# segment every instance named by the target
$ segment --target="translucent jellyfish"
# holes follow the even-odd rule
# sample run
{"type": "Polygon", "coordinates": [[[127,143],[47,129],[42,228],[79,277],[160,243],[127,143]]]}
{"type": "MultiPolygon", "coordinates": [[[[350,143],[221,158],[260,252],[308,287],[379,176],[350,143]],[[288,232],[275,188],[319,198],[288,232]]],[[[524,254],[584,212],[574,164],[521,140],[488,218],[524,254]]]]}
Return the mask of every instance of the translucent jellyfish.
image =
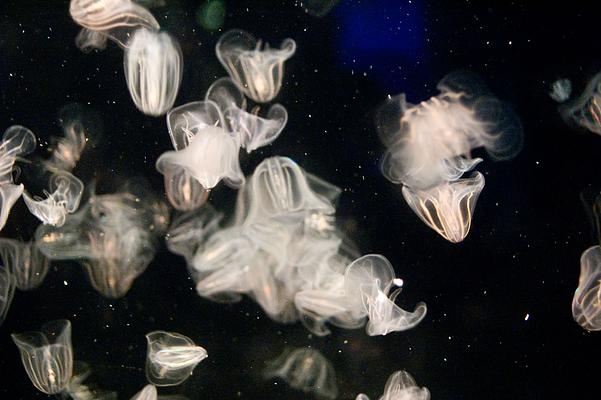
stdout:
{"type": "Polygon", "coordinates": [[[15,280],[16,287],[22,290],[33,290],[40,286],[46,276],[49,266],[49,261],[38,249],[34,241],[26,242],[12,239],[0,238],[0,256],[5,265],[11,272],[15,280]]]}
{"type": "Polygon", "coordinates": [[[13,182],[13,168],[18,156],[24,156],[34,151],[36,144],[36,139],[34,134],[28,129],[22,126],[15,125],[10,127],[4,132],[0,146],[0,231],[4,227],[11,209],[14,204],[23,193],[24,187],[22,184],[16,185],[13,182]]]}
{"type": "Polygon", "coordinates": [[[222,128],[214,126],[208,126],[197,133],[187,147],[179,151],[169,151],[162,154],[157,161],[156,166],[158,171],[164,175],[179,173],[183,170],[196,180],[206,189],[212,189],[222,178],[230,187],[239,187],[244,181],[244,176],[241,170],[238,158],[239,148],[239,143],[237,139],[231,136],[222,128]]]}
{"type": "Polygon", "coordinates": [[[89,377],[91,374],[91,369],[87,363],[78,361],[74,361],[73,366],[73,375],[66,387],[61,397],[62,398],[70,398],[73,400],[117,400],[117,393],[98,389],[88,383],[84,383],[89,377]]]}
{"type": "Polygon", "coordinates": [[[178,333],[159,331],[155,331],[146,335],[148,345],[147,346],[146,374],[148,381],[157,386],[171,386],[178,385],[185,381],[192,373],[197,364],[204,360],[208,355],[206,350],[200,346],[196,346],[191,339],[178,333]]]}
{"type": "Polygon", "coordinates": [[[163,224],[159,221],[164,219],[162,207],[156,207],[155,200],[150,193],[142,197],[126,191],[120,193],[101,195],[93,195],[88,202],[76,213],[70,216],[62,227],[55,227],[48,225],[41,225],[36,231],[36,242],[40,250],[49,258],[60,260],[78,260],[86,269],[93,287],[106,297],[117,298],[125,295],[135,280],[146,268],[155,255],[155,233],[153,229],[163,224]]]}
{"type": "Polygon", "coordinates": [[[5,266],[0,265],[0,326],[4,321],[5,319],[13,299],[15,285],[13,277],[9,269],[5,266]]]}
{"type": "Polygon", "coordinates": [[[321,354],[318,350],[307,348],[299,348],[295,349],[287,349],[277,358],[269,362],[267,367],[264,373],[267,379],[278,378],[284,380],[290,387],[307,393],[311,393],[320,398],[335,399],[338,395],[338,388],[336,382],[336,374],[331,362],[321,354]]]}
{"type": "Polygon", "coordinates": [[[58,139],[55,145],[50,158],[44,163],[47,169],[52,170],[60,170],[70,172],[74,169],[82,154],[87,143],[86,131],[80,121],[66,121],[63,127],[64,133],[64,137],[58,139]]]}
{"type": "Polygon", "coordinates": [[[142,6],[130,0],[71,0],[69,12],[74,21],[81,26],[89,30],[97,33],[95,39],[90,41],[90,33],[87,34],[88,39],[82,41],[89,43],[99,43],[99,35],[103,35],[114,41],[122,47],[126,47],[131,35],[136,29],[143,28],[156,31],[160,28],[159,24],[149,11],[142,6]]]}
{"type": "Polygon", "coordinates": [[[601,330],[601,305],[599,301],[601,294],[601,246],[596,245],[591,247],[584,252],[581,257],[581,268],[578,287],[575,292],[572,303],[572,313],[575,321],[585,329],[591,331],[596,331],[601,330]]]}
{"type": "Polygon", "coordinates": [[[338,4],[339,0],[301,0],[298,5],[303,8],[308,14],[318,17],[323,17],[326,15],[338,4]]]}
{"type": "Polygon", "coordinates": [[[574,100],[560,106],[560,112],[563,118],[595,133],[601,134],[601,73],[598,73],[590,80],[582,94],[574,100]]]}
{"type": "Polygon", "coordinates": [[[65,171],[57,171],[51,177],[49,186],[50,192],[46,192],[47,197],[43,199],[36,196],[34,198],[30,197],[28,193],[24,192],[23,197],[26,205],[32,214],[45,224],[57,226],[62,226],[65,222],[67,214],[75,212],[79,206],[84,187],[83,183],[77,178],[70,173],[65,171]]]}
{"type": "Polygon", "coordinates": [[[462,73],[455,73],[447,76],[438,85],[440,94],[416,105],[407,103],[403,94],[389,100],[379,111],[377,121],[378,129],[387,148],[382,164],[382,171],[387,178],[394,183],[401,183],[414,189],[427,189],[446,181],[454,181],[473,168],[481,159],[471,157],[471,150],[483,146],[492,158],[499,160],[509,159],[519,152],[522,146],[522,133],[520,121],[509,107],[490,95],[479,81],[473,76],[462,73]]]}
{"type": "Polygon", "coordinates": [[[137,108],[145,114],[155,116],[164,115],[174,105],[181,81],[183,69],[183,60],[181,50],[178,43],[165,32],[158,33],[147,29],[139,29],[134,33],[125,50],[124,65],[125,76],[130,94],[137,108]]]}
{"type": "Polygon", "coordinates": [[[156,388],[154,385],[146,385],[143,389],[132,397],[131,400],[157,400],[158,396],[156,388]]]}
{"type": "MultiPolygon", "coordinates": [[[[401,370],[392,374],[387,381],[385,386],[384,393],[380,396],[379,400],[430,400],[430,394],[427,388],[422,388],[418,387],[413,377],[408,372],[401,370]]],[[[359,394],[356,398],[356,400],[370,400],[365,394],[359,394]]]]}
{"type": "Polygon", "coordinates": [[[560,103],[562,103],[569,99],[571,95],[572,87],[571,81],[568,79],[557,79],[551,86],[551,90],[549,94],[552,99],[560,103]]]}
{"type": "Polygon", "coordinates": [[[56,320],[43,325],[41,332],[30,332],[19,334],[12,334],[12,338],[19,349],[22,361],[28,375],[35,387],[42,392],[48,394],[57,394],[64,391],[72,378],[73,370],[73,353],[71,341],[71,323],[67,320],[56,320]]]}
{"type": "Polygon", "coordinates": [[[476,203],[485,183],[483,175],[476,171],[471,177],[451,182],[445,182],[426,190],[414,190],[408,187],[403,187],[402,192],[403,196],[410,207],[420,218],[423,222],[450,242],[457,243],[465,239],[470,229],[476,203]]]}
{"type": "Polygon", "coordinates": [[[76,47],[86,54],[94,50],[104,50],[107,45],[107,41],[108,37],[104,33],[91,30],[84,28],[80,30],[75,40],[76,47]]]}
{"type": "Polygon", "coordinates": [[[284,71],[284,62],[294,54],[296,49],[296,42],[291,39],[284,40],[279,49],[271,49],[267,43],[263,48],[263,42],[254,38],[251,34],[240,30],[232,30],[225,33],[219,40],[216,46],[217,57],[228,72],[230,76],[242,91],[250,98],[259,103],[267,103],[277,96],[281,88],[284,71]]]}
{"type": "Polygon", "coordinates": [[[385,335],[391,332],[408,330],[419,324],[426,315],[427,309],[425,303],[419,303],[413,312],[405,311],[394,303],[402,288],[402,280],[396,279],[392,266],[384,256],[373,254],[361,257],[348,266],[345,272],[345,290],[351,309],[360,309],[359,300],[368,318],[366,329],[369,336],[385,335]],[[394,285],[401,286],[389,294],[394,285]]]}

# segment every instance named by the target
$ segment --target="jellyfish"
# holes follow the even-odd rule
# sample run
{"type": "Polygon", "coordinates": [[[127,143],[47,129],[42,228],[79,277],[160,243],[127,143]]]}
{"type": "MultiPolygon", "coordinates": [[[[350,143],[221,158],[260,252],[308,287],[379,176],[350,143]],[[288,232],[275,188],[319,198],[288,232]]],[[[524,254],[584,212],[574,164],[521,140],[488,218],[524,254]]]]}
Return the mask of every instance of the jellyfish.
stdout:
{"type": "Polygon", "coordinates": [[[64,137],[58,139],[50,158],[44,163],[47,169],[52,170],[58,170],[70,172],[74,169],[84,150],[88,140],[86,136],[86,131],[82,124],[78,121],[66,121],[63,127],[64,133],[64,137]]]}
{"type": "MultiPolygon", "coordinates": [[[[385,386],[384,393],[380,396],[379,400],[430,400],[430,393],[426,387],[420,388],[416,383],[413,377],[408,372],[401,370],[392,374],[387,381],[385,386]]],[[[356,400],[370,400],[365,394],[359,394],[356,398],[356,400]]]]}
{"type": "Polygon", "coordinates": [[[505,160],[511,158],[522,149],[522,131],[520,122],[511,109],[499,100],[491,96],[476,77],[463,73],[453,73],[446,76],[438,85],[440,94],[416,105],[407,104],[404,94],[391,99],[379,110],[377,122],[381,137],[387,147],[382,164],[383,175],[394,183],[401,183],[413,189],[427,189],[446,181],[455,181],[481,161],[481,158],[472,158],[470,150],[483,146],[489,155],[495,160],[505,160]]]}
{"type": "Polygon", "coordinates": [[[49,187],[51,192],[46,192],[46,200],[36,196],[33,198],[25,192],[23,194],[24,201],[30,212],[45,224],[53,225],[59,227],[64,225],[67,214],[75,212],[79,206],[84,187],[83,183],[77,178],[70,173],[65,171],[57,171],[51,176],[49,187]]]}
{"type": "Polygon", "coordinates": [[[465,239],[469,231],[476,203],[485,183],[483,175],[476,171],[471,177],[451,182],[445,182],[429,189],[423,190],[414,190],[408,187],[403,187],[402,193],[407,203],[423,222],[447,240],[453,243],[458,243],[465,239]]]}
{"type": "Polygon", "coordinates": [[[44,280],[48,271],[49,265],[49,261],[38,249],[35,241],[25,242],[19,240],[0,238],[0,255],[5,265],[11,272],[14,277],[16,287],[23,291],[36,289],[44,280]]]}
{"type": "Polygon", "coordinates": [[[36,140],[35,136],[29,129],[18,125],[9,127],[4,133],[0,145],[0,231],[4,227],[11,209],[14,204],[22,194],[25,187],[21,184],[17,185],[13,183],[13,178],[12,173],[17,157],[26,155],[34,151],[36,144],[36,140]]]}
{"type": "Polygon", "coordinates": [[[551,86],[551,90],[549,94],[552,99],[560,103],[562,103],[569,99],[571,95],[572,87],[571,81],[568,79],[557,79],[551,86]]]}
{"type": "Polygon", "coordinates": [[[574,320],[585,329],[589,331],[596,331],[601,330],[601,307],[599,300],[601,293],[601,246],[597,245],[591,247],[584,252],[581,257],[581,268],[578,287],[575,292],[572,303],[572,312],[574,320]]]}
{"type": "Polygon", "coordinates": [[[75,22],[89,31],[96,32],[93,36],[91,32],[81,33],[78,36],[78,44],[85,43],[93,43],[93,47],[99,48],[98,44],[107,41],[102,37],[108,37],[122,47],[127,47],[129,39],[135,30],[140,28],[156,31],[160,28],[159,24],[149,11],[142,6],[130,0],[71,0],[69,11],[71,16],[75,22]]]}
{"type": "Polygon", "coordinates": [[[146,385],[143,389],[132,397],[131,400],[157,400],[158,396],[156,388],[154,385],[146,385]]]}
{"type": "Polygon", "coordinates": [[[263,48],[263,42],[254,38],[251,34],[240,30],[232,30],[225,33],[219,40],[216,46],[217,57],[237,86],[250,98],[259,103],[267,103],[277,96],[281,88],[284,70],[284,62],[294,54],[296,49],[296,42],[291,39],[284,40],[279,49],[271,49],[267,43],[263,48]]]}
{"type": "Polygon", "coordinates": [[[10,335],[19,349],[23,364],[29,377],[36,388],[46,394],[57,394],[65,391],[72,377],[73,371],[73,351],[71,341],[71,323],[67,320],[56,320],[43,325],[41,332],[31,332],[10,335]]]}
{"type": "Polygon", "coordinates": [[[178,43],[165,32],[158,33],[147,29],[138,29],[133,35],[125,50],[124,65],[125,76],[130,94],[137,108],[145,114],[153,116],[164,115],[173,105],[177,96],[182,76],[183,66],[182,54],[178,43]]]}
{"type": "Polygon", "coordinates": [[[268,366],[263,373],[267,379],[279,378],[285,381],[290,387],[304,392],[314,394],[317,398],[334,399],[338,397],[338,388],[336,382],[336,374],[331,362],[317,350],[309,348],[296,348],[292,349],[287,349],[279,356],[275,359],[268,362],[268,366]]]}
{"type": "Polygon", "coordinates": [[[107,41],[108,37],[104,33],[84,28],[80,30],[80,31],[76,37],[75,40],[76,47],[86,54],[94,50],[98,50],[101,51],[105,49],[107,45],[107,41]]]}
{"type": "Polygon", "coordinates": [[[208,356],[207,352],[204,348],[195,345],[191,339],[178,333],[161,331],[154,331],[146,335],[147,343],[147,351],[146,374],[148,381],[157,386],[173,386],[178,385],[185,381],[192,374],[195,367],[208,356]]]}
{"type": "Polygon", "coordinates": [[[559,109],[562,116],[566,121],[574,123],[594,133],[601,134],[601,72],[595,75],[588,83],[582,94],[577,98],[570,102],[561,105],[559,109]]]}
{"type": "Polygon", "coordinates": [[[299,2],[299,6],[305,10],[309,14],[316,17],[323,17],[326,15],[338,4],[339,0],[303,0],[299,2]]]}
{"type": "Polygon", "coordinates": [[[0,326],[4,321],[5,319],[13,299],[14,291],[15,286],[14,279],[9,269],[5,266],[0,265],[0,326]]]}

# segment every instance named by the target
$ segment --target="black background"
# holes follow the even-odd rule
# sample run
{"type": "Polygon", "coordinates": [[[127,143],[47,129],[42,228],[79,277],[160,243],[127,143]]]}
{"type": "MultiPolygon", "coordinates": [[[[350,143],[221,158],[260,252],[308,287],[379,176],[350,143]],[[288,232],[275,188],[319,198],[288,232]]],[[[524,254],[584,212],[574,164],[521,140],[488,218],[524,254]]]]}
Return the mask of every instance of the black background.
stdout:
{"type": "MultiPolygon", "coordinates": [[[[180,393],[192,399],[302,399],[310,396],[261,377],[265,363],[288,346],[312,346],[333,362],[342,399],[352,399],[361,391],[377,399],[390,373],[404,368],[437,399],[543,399],[553,394],[574,398],[598,397],[600,338],[583,330],[572,320],[570,304],[578,280],[580,253],[598,241],[580,198],[601,189],[599,166],[601,137],[569,128],[559,116],[556,105],[548,96],[549,84],[559,77],[572,77],[576,96],[601,67],[598,22],[596,7],[573,2],[541,6],[514,3],[495,5],[470,2],[341,1],[337,9],[322,20],[305,14],[295,1],[228,0],[223,30],[209,34],[195,22],[199,1],[168,0],[168,7],[152,9],[162,27],[180,40],[185,60],[184,75],[176,105],[201,99],[211,82],[225,74],[214,53],[214,44],[225,29],[243,28],[275,45],[288,36],[297,40],[297,53],[287,62],[283,88],[277,100],[289,110],[289,125],[274,144],[242,158],[242,168],[248,175],[265,156],[284,155],[344,190],[338,208],[339,224],[354,238],[363,254],[374,252],[387,256],[406,285],[399,302],[410,309],[421,299],[428,304],[428,316],[415,330],[370,338],[362,331],[335,330],[326,338],[313,337],[299,324],[287,326],[274,323],[249,299],[230,305],[214,304],[197,296],[182,259],[168,253],[162,243],[156,258],[123,299],[108,301],[92,290],[78,264],[54,262],[44,285],[34,292],[18,292],[0,332],[0,399],[43,398],[27,378],[9,333],[37,329],[47,320],[70,318],[76,358],[92,364],[94,382],[127,400],[144,385],[145,333],[158,328],[187,334],[210,353],[185,384],[160,393],[180,393]],[[497,163],[487,158],[478,168],[487,178],[468,238],[461,244],[449,244],[420,222],[400,197],[400,188],[383,179],[377,166],[383,150],[374,127],[374,111],[387,95],[404,91],[414,103],[436,94],[435,85],[444,74],[463,67],[478,73],[497,96],[513,105],[524,125],[525,147],[514,161],[497,163]],[[366,39],[355,46],[342,36],[362,36],[366,39]],[[379,34],[386,43],[403,42],[396,46],[378,46],[379,34]],[[363,15],[348,26],[348,15],[363,15]]],[[[162,193],[162,179],[153,166],[159,154],[171,148],[164,118],[148,118],[134,108],[122,72],[122,51],[111,43],[105,51],[82,54],[73,44],[79,28],[68,16],[68,1],[2,0],[0,4],[0,130],[19,123],[35,131],[41,144],[34,157],[44,158],[50,137],[62,134],[57,116],[65,104],[79,103],[91,114],[93,142],[75,173],[87,183],[96,180],[100,191],[111,191],[130,176],[145,176],[158,193],[162,193]]],[[[36,222],[20,200],[1,236],[28,238],[34,233],[36,222]]],[[[210,201],[220,210],[230,211],[236,192],[221,185],[210,201]]]]}

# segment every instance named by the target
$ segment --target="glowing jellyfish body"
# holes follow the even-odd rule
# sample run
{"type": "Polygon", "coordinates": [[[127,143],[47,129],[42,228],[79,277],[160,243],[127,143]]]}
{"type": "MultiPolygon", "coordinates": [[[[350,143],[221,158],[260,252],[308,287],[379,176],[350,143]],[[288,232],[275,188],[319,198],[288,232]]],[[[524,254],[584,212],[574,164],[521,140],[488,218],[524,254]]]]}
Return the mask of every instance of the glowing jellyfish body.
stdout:
{"type": "Polygon", "coordinates": [[[14,204],[22,194],[24,190],[23,184],[15,185],[13,182],[12,172],[18,156],[23,156],[29,154],[35,149],[36,143],[35,135],[28,129],[22,126],[17,125],[9,127],[4,133],[0,145],[0,231],[4,227],[11,209],[14,204]]]}
{"type": "Polygon", "coordinates": [[[58,170],[70,172],[73,170],[80,158],[84,150],[88,140],[84,127],[78,121],[70,121],[64,125],[64,137],[60,138],[57,142],[50,158],[50,159],[45,162],[45,166],[50,170],[58,170]]]}
{"type": "Polygon", "coordinates": [[[335,399],[338,395],[338,388],[336,382],[336,374],[331,362],[321,354],[318,350],[307,348],[299,348],[297,349],[286,349],[283,354],[268,363],[269,364],[264,373],[267,379],[278,378],[284,380],[291,388],[316,395],[318,398],[335,399]]]}
{"type": "Polygon", "coordinates": [[[564,102],[570,98],[572,90],[572,85],[570,79],[559,79],[551,84],[551,90],[549,94],[552,99],[560,103],[564,102]]]}
{"type": "Polygon", "coordinates": [[[5,266],[0,265],[0,326],[4,321],[5,319],[13,299],[15,285],[13,277],[9,269],[5,266]]]}
{"type": "Polygon", "coordinates": [[[48,394],[57,394],[64,391],[72,378],[73,370],[73,353],[71,341],[71,323],[67,320],[60,320],[46,323],[40,332],[30,332],[19,334],[12,334],[12,338],[19,349],[22,361],[28,375],[35,387],[42,392],[48,394]]]}
{"type": "Polygon", "coordinates": [[[50,193],[47,193],[47,199],[32,198],[25,192],[23,196],[26,205],[32,214],[45,224],[57,226],[62,226],[65,222],[67,214],[75,212],[79,206],[84,187],[83,183],[77,178],[68,172],[64,171],[58,171],[50,178],[50,193]]]}
{"type": "Polygon", "coordinates": [[[560,106],[560,112],[565,120],[571,121],[578,125],[595,133],[601,134],[601,73],[598,73],[590,80],[582,94],[573,101],[560,106]]]}
{"type": "MultiPolygon", "coordinates": [[[[430,400],[430,393],[427,388],[417,386],[417,385],[414,379],[408,372],[401,370],[392,374],[387,381],[385,386],[384,393],[379,398],[379,400],[430,400]]],[[[365,394],[359,394],[356,398],[356,400],[370,400],[365,394]]]]}
{"type": "Polygon", "coordinates": [[[581,268],[578,287],[575,292],[572,303],[572,312],[574,320],[585,329],[591,331],[596,331],[601,330],[601,304],[599,299],[601,298],[601,246],[597,245],[589,248],[581,255],[581,268]]]}
{"type": "Polygon", "coordinates": [[[232,30],[225,33],[219,40],[216,46],[216,52],[218,58],[238,87],[250,98],[259,103],[269,102],[276,97],[281,88],[284,71],[284,62],[292,56],[296,49],[296,43],[291,39],[287,39],[282,42],[280,49],[271,49],[267,44],[263,47],[262,41],[256,39],[248,33],[240,30],[232,30]]]}
{"type": "Polygon", "coordinates": [[[207,357],[207,352],[204,348],[195,345],[191,339],[178,333],[159,331],[155,331],[146,335],[147,341],[147,350],[146,373],[147,379],[153,384],[157,386],[172,386],[180,384],[186,380],[192,373],[197,364],[207,357]]]}
{"type": "Polygon", "coordinates": [[[124,65],[125,76],[130,94],[137,108],[147,115],[158,116],[165,114],[174,104],[182,77],[183,63],[181,51],[178,43],[166,33],[159,33],[146,29],[139,29],[134,33],[125,50],[124,65]]]}
{"type": "Polygon", "coordinates": [[[483,175],[476,171],[470,178],[462,179],[451,182],[444,182],[427,190],[414,190],[409,187],[403,187],[402,193],[407,203],[423,222],[447,240],[454,243],[458,243],[465,239],[470,229],[476,203],[485,183],[483,175]]]}
{"type": "Polygon", "coordinates": [[[49,265],[49,261],[38,249],[34,241],[26,242],[10,239],[0,238],[0,256],[6,267],[11,271],[15,281],[16,287],[22,290],[31,290],[35,289],[41,285],[48,271],[49,265]]]}

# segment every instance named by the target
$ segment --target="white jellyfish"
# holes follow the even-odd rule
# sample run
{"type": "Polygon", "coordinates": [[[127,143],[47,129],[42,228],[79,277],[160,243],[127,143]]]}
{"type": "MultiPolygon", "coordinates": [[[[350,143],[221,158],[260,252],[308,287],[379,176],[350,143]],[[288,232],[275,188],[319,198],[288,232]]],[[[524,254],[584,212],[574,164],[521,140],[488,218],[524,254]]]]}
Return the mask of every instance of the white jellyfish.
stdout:
{"type": "MultiPolygon", "coordinates": [[[[387,381],[385,386],[384,393],[380,396],[379,400],[430,400],[430,393],[427,388],[417,386],[417,385],[414,379],[408,372],[401,370],[392,374],[387,381]]],[[[356,398],[356,400],[370,400],[365,394],[359,394],[356,398]]]]}
{"type": "Polygon", "coordinates": [[[34,241],[26,242],[12,239],[0,238],[0,256],[6,267],[11,271],[15,281],[16,287],[22,290],[33,290],[40,286],[46,276],[49,266],[49,261],[38,249],[34,241]]]}
{"type": "Polygon", "coordinates": [[[4,321],[5,319],[13,299],[14,291],[15,286],[14,279],[9,269],[5,266],[0,265],[0,326],[4,321]]]}
{"type": "Polygon", "coordinates": [[[589,248],[582,254],[580,262],[581,268],[578,286],[574,294],[572,305],[572,312],[574,320],[585,329],[591,331],[596,331],[601,330],[601,304],[599,300],[601,297],[601,246],[597,245],[589,248]]]}
{"type": "Polygon", "coordinates": [[[64,391],[72,378],[73,370],[73,351],[71,341],[71,323],[67,320],[59,320],[50,322],[44,325],[41,332],[30,332],[19,334],[12,334],[12,338],[19,349],[22,361],[28,375],[35,387],[42,392],[48,394],[57,394],[64,391]]]}
{"type": "Polygon", "coordinates": [[[571,81],[568,79],[557,79],[551,86],[551,90],[549,94],[552,99],[560,103],[562,103],[569,99],[571,95],[572,87],[571,81]]]}
{"type": "Polygon", "coordinates": [[[406,186],[402,188],[402,193],[407,203],[423,222],[447,240],[454,243],[458,243],[465,239],[470,229],[476,203],[485,183],[484,176],[476,171],[471,177],[450,182],[444,182],[431,188],[423,190],[415,189],[406,186]]]}
{"type": "Polygon", "coordinates": [[[28,193],[24,192],[23,197],[26,205],[31,213],[37,217],[42,223],[61,227],[65,222],[67,214],[75,212],[79,206],[84,187],[83,183],[77,178],[70,173],[65,171],[57,171],[51,176],[49,187],[50,191],[45,193],[47,197],[43,199],[36,196],[32,198],[28,193]]]}
{"type": "Polygon", "coordinates": [[[165,114],[173,105],[177,96],[183,72],[183,63],[181,50],[178,43],[165,32],[160,33],[146,29],[139,29],[134,33],[125,50],[124,65],[125,76],[130,94],[137,108],[147,115],[158,116],[165,114]]]}
{"type": "Polygon", "coordinates": [[[250,98],[259,103],[269,102],[276,97],[281,88],[284,71],[284,62],[292,56],[296,49],[296,42],[291,39],[284,40],[279,49],[271,49],[267,43],[263,47],[263,42],[254,38],[251,34],[240,30],[232,30],[225,33],[219,40],[216,46],[216,52],[218,58],[238,87],[250,98]]]}
{"type": "Polygon", "coordinates": [[[601,72],[592,77],[582,94],[577,98],[570,102],[562,104],[559,109],[562,116],[566,121],[574,123],[579,126],[589,130],[594,133],[601,134],[601,72]]]}
{"type": "Polygon", "coordinates": [[[161,331],[155,331],[146,335],[147,341],[147,350],[146,373],[148,381],[157,386],[172,386],[180,384],[186,380],[192,373],[197,364],[203,360],[208,356],[207,351],[203,348],[194,344],[191,339],[178,333],[161,331]]]}
{"type": "Polygon", "coordinates": [[[290,387],[307,393],[311,393],[320,398],[335,399],[338,395],[338,388],[336,382],[336,374],[331,362],[317,350],[308,348],[298,348],[294,349],[287,349],[279,356],[275,359],[268,362],[268,366],[264,372],[266,379],[279,378],[286,382],[290,387]]]}
{"type": "Polygon", "coordinates": [[[142,390],[134,395],[131,399],[132,400],[157,400],[158,396],[156,388],[154,385],[146,385],[142,390]]]}

